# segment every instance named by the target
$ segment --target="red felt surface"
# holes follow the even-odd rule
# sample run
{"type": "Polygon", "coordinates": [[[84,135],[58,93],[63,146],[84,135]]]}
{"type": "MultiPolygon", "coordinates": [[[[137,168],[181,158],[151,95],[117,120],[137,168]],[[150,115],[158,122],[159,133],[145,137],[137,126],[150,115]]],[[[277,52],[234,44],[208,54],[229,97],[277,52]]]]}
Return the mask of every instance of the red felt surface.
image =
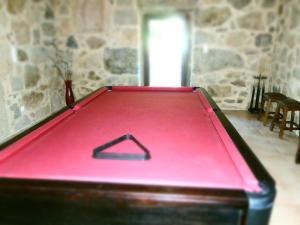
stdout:
{"type": "MultiPolygon", "coordinates": [[[[146,184],[241,189],[252,191],[260,191],[257,181],[232,142],[203,95],[192,90],[176,91],[166,91],[151,89],[153,91],[120,89],[116,88],[111,91],[102,90],[87,99],[86,104],[76,107],[74,111],[43,133],[20,148],[18,143],[0,152],[0,177],[83,181],[146,184]],[[152,159],[148,161],[99,160],[92,158],[93,149],[125,134],[132,134],[150,151],[152,159]],[[7,152],[17,152],[14,154],[7,154],[7,152]]],[[[128,140],[108,150],[114,152],[127,153],[139,151],[135,144],[128,140]]],[[[21,139],[19,143],[25,142],[21,139]]]]}

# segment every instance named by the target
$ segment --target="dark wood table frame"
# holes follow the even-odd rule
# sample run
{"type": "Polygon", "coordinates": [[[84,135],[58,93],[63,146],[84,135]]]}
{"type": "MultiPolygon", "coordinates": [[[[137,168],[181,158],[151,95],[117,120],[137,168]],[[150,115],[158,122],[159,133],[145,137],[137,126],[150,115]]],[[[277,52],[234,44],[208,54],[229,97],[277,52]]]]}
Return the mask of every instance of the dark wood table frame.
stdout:
{"type": "MultiPolygon", "coordinates": [[[[204,93],[222,123],[258,180],[262,189],[262,193],[250,193],[243,190],[210,189],[158,186],[83,182],[46,180],[31,180],[0,178],[0,224],[11,225],[21,224],[26,225],[97,225],[101,224],[144,225],[230,225],[234,224],[245,225],[267,225],[272,209],[275,196],[275,182],[253,153],[248,146],[205,90],[201,89],[204,93]]],[[[2,145],[0,149],[2,149],[53,118],[64,110],[46,119],[41,123],[2,145]]]]}

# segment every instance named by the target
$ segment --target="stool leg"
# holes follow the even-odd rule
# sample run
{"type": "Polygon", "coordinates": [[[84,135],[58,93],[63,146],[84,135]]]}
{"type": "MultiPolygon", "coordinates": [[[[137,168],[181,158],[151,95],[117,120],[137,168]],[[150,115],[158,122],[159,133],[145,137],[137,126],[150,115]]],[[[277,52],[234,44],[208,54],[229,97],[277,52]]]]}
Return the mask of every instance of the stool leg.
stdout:
{"type": "Polygon", "coordinates": [[[295,114],[294,111],[291,111],[291,116],[290,125],[290,129],[288,130],[292,131],[293,129],[294,122],[294,118],[295,114]]]}
{"type": "Polygon", "coordinates": [[[260,105],[260,109],[258,115],[258,119],[259,121],[264,110],[265,100],[266,99],[262,97],[261,104],[260,105]]]}
{"type": "Polygon", "coordinates": [[[274,116],[270,125],[270,130],[273,131],[275,124],[276,123],[278,122],[279,118],[280,107],[278,104],[274,115],[274,116]]]}
{"type": "Polygon", "coordinates": [[[270,98],[267,102],[266,110],[265,111],[263,121],[263,125],[266,125],[267,123],[270,110],[271,106],[271,100],[270,98]]]}
{"type": "Polygon", "coordinates": [[[298,142],[298,146],[295,160],[296,164],[300,164],[300,134],[299,132],[298,142]]]}
{"type": "Polygon", "coordinates": [[[284,131],[286,127],[287,110],[287,109],[284,108],[283,111],[283,116],[282,120],[280,124],[280,127],[279,138],[282,138],[283,136],[284,131]]]}

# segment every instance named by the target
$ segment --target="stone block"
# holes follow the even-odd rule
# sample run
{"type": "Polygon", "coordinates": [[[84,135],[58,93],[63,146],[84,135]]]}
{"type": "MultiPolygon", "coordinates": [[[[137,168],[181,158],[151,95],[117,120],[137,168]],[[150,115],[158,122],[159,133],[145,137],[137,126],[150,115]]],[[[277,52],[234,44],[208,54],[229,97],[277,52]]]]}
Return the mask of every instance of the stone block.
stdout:
{"type": "Polygon", "coordinates": [[[23,9],[25,5],[26,1],[27,0],[8,0],[7,3],[7,11],[11,14],[17,14],[21,12],[22,12],[23,9]]]}
{"type": "Polygon", "coordinates": [[[268,12],[267,15],[267,24],[269,25],[277,22],[277,14],[274,12],[268,12]]]}
{"type": "Polygon", "coordinates": [[[12,64],[12,60],[11,55],[10,46],[6,44],[0,44],[0,80],[4,79],[2,78],[8,76],[8,74],[10,74],[13,68],[12,64]]]}
{"type": "Polygon", "coordinates": [[[0,119],[0,142],[9,135],[9,126],[8,121],[9,121],[7,112],[6,111],[6,105],[7,105],[5,101],[5,94],[4,96],[5,91],[3,87],[1,81],[0,84],[0,119]],[[2,107],[3,106],[5,107],[2,107]]]}
{"type": "Polygon", "coordinates": [[[250,5],[248,4],[252,1],[250,0],[226,0],[231,4],[237,9],[241,9],[248,5],[250,5]]]}
{"type": "Polygon", "coordinates": [[[253,30],[263,30],[265,26],[264,27],[263,17],[261,13],[262,12],[252,12],[250,13],[245,15],[238,18],[238,23],[241,28],[253,30]]]}
{"type": "Polygon", "coordinates": [[[62,79],[57,76],[53,76],[53,73],[51,77],[49,77],[49,83],[48,81],[49,87],[49,88],[51,92],[58,89],[62,89],[64,87],[63,84],[64,86],[62,79]]]}
{"type": "Polygon", "coordinates": [[[269,47],[272,43],[272,35],[268,34],[260,34],[256,36],[255,41],[255,45],[258,47],[269,47]]]}
{"type": "Polygon", "coordinates": [[[300,64],[300,49],[297,49],[296,54],[296,63],[299,64],[300,64]]]}
{"type": "Polygon", "coordinates": [[[39,69],[35,66],[30,65],[26,65],[25,70],[25,86],[26,88],[30,88],[36,86],[38,82],[40,79],[39,69]]]}
{"type": "Polygon", "coordinates": [[[31,109],[29,110],[35,109],[40,106],[40,105],[44,99],[44,94],[40,92],[37,92],[33,91],[27,94],[22,97],[22,102],[24,105],[26,109],[31,109]]]}
{"type": "Polygon", "coordinates": [[[51,23],[43,23],[42,26],[42,31],[44,35],[49,36],[55,36],[56,32],[56,30],[53,24],[51,23]]]}
{"type": "Polygon", "coordinates": [[[22,21],[21,22],[17,21],[18,22],[12,22],[12,31],[15,38],[17,44],[22,45],[31,43],[30,42],[30,31],[29,26],[26,22],[22,21]]]}
{"type": "Polygon", "coordinates": [[[290,27],[292,29],[299,27],[300,23],[300,9],[299,9],[296,7],[292,7],[291,11],[290,20],[291,18],[290,27]]]}
{"type": "Polygon", "coordinates": [[[10,80],[11,88],[13,92],[15,91],[19,91],[23,90],[24,86],[24,82],[22,78],[19,76],[14,76],[10,78],[10,80]]]}
{"type": "Polygon", "coordinates": [[[45,10],[45,14],[44,15],[45,19],[54,19],[54,14],[53,9],[49,6],[47,6],[45,10]]]}
{"type": "Polygon", "coordinates": [[[132,6],[133,2],[133,0],[117,0],[116,3],[117,6],[128,6],[126,7],[131,6],[132,6]]]}
{"type": "Polygon", "coordinates": [[[138,62],[137,55],[137,49],[123,48],[118,49],[114,49],[106,48],[104,52],[104,59],[105,69],[113,74],[127,74],[125,73],[132,74],[137,74],[137,66],[138,62]]]}
{"type": "Polygon", "coordinates": [[[128,79],[128,85],[131,86],[138,86],[139,82],[138,81],[138,76],[129,76],[128,79]]]}
{"type": "Polygon", "coordinates": [[[226,38],[226,44],[227,44],[232,47],[237,47],[246,46],[248,44],[249,40],[250,39],[248,34],[244,32],[240,31],[238,32],[237,32],[228,33],[228,36],[226,38]]]}
{"type": "Polygon", "coordinates": [[[50,64],[44,64],[43,67],[43,80],[47,79],[47,84],[49,87],[49,82],[50,78],[55,77],[59,76],[58,75],[57,69],[56,69],[52,63],[48,63],[50,64]]]}
{"type": "Polygon", "coordinates": [[[9,107],[12,112],[13,116],[13,119],[17,119],[21,117],[21,112],[20,108],[18,104],[15,103],[9,107]]]}
{"type": "Polygon", "coordinates": [[[279,92],[280,93],[281,92],[280,87],[281,86],[275,85],[272,86],[272,91],[275,92],[279,92]]]}
{"type": "Polygon", "coordinates": [[[90,37],[86,40],[86,41],[89,48],[93,50],[93,49],[97,49],[101,48],[104,44],[105,46],[106,41],[101,38],[96,37],[92,36],[90,37]]]}
{"type": "Polygon", "coordinates": [[[57,28],[56,26],[57,30],[57,31],[58,34],[56,35],[66,37],[75,32],[74,27],[75,26],[73,22],[72,23],[72,18],[62,18],[58,20],[60,21],[59,22],[57,28]]]}
{"type": "Polygon", "coordinates": [[[227,103],[232,103],[230,104],[235,103],[235,100],[233,99],[225,99],[224,102],[227,103]]]}
{"type": "Polygon", "coordinates": [[[296,42],[296,40],[295,35],[291,34],[287,36],[286,41],[287,44],[289,48],[294,49],[296,42]]]}
{"type": "Polygon", "coordinates": [[[61,4],[60,7],[55,11],[57,12],[61,15],[66,16],[64,15],[68,15],[70,11],[69,5],[66,1],[66,4],[61,4]]]}
{"type": "Polygon", "coordinates": [[[40,44],[40,30],[33,30],[33,44],[36,45],[40,44]]]}
{"type": "Polygon", "coordinates": [[[300,81],[300,68],[298,67],[297,67],[293,69],[293,77],[298,81],[300,81]]]}
{"type": "Polygon", "coordinates": [[[123,10],[116,10],[114,13],[114,21],[115,25],[136,25],[137,23],[137,12],[133,10],[125,10],[121,9],[123,10]]]}
{"type": "Polygon", "coordinates": [[[297,99],[300,99],[300,88],[298,86],[296,94],[297,95],[297,99]]]}
{"type": "Polygon", "coordinates": [[[78,44],[74,36],[72,35],[68,37],[66,42],[66,46],[73,49],[77,49],[78,48],[78,44]]]}
{"type": "Polygon", "coordinates": [[[48,115],[50,114],[50,105],[46,105],[46,106],[39,108],[34,114],[34,119],[39,120],[44,118],[48,115]]]}
{"type": "Polygon", "coordinates": [[[14,129],[16,132],[23,129],[27,127],[29,127],[29,124],[30,126],[32,122],[28,116],[25,115],[23,116],[16,121],[14,129]]]}
{"type": "Polygon", "coordinates": [[[243,80],[235,80],[230,83],[234,85],[234,86],[241,87],[246,87],[246,82],[243,80]]]}
{"type": "Polygon", "coordinates": [[[50,58],[49,59],[50,55],[52,58],[55,54],[54,49],[47,48],[43,47],[35,47],[31,48],[29,53],[30,55],[30,59],[33,64],[37,64],[49,62],[50,58]]]}
{"type": "Polygon", "coordinates": [[[138,6],[142,8],[148,8],[146,9],[157,8],[179,8],[184,9],[189,8],[193,8],[197,7],[198,0],[138,0],[138,6]]]}
{"type": "Polygon", "coordinates": [[[228,50],[216,49],[212,49],[207,51],[207,52],[200,48],[194,50],[194,72],[199,73],[211,72],[228,68],[240,68],[244,67],[244,63],[242,57],[234,52],[228,50]]]}
{"type": "Polygon", "coordinates": [[[77,1],[71,1],[72,6],[75,10],[73,12],[74,23],[78,32],[101,32],[103,29],[104,19],[105,21],[104,13],[105,5],[105,1],[101,0],[79,0],[77,1]]]}
{"type": "Polygon", "coordinates": [[[227,97],[231,96],[231,91],[232,91],[230,86],[213,85],[209,85],[211,86],[208,86],[208,93],[213,97],[227,97]]]}
{"type": "Polygon", "coordinates": [[[248,92],[244,91],[241,91],[239,95],[241,97],[247,97],[248,96],[248,92]]]}
{"type": "Polygon", "coordinates": [[[75,92],[77,94],[78,98],[84,97],[85,96],[94,91],[93,90],[92,88],[84,87],[78,87],[77,91],[76,89],[75,92]]]}
{"type": "Polygon", "coordinates": [[[34,4],[30,6],[30,10],[27,9],[25,12],[25,20],[32,28],[33,26],[34,25],[38,26],[42,23],[43,17],[43,10],[44,6],[36,5],[35,6],[34,4]]]}
{"type": "Polygon", "coordinates": [[[5,35],[7,27],[9,21],[8,20],[8,15],[7,17],[6,13],[1,10],[0,11],[0,34],[1,36],[3,32],[3,35],[5,35]]]}
{"type": "Polygon", "coordinates": [[[24,50],[20,49],[17,50],[17,55],[18,61],[23,62],[28,60],[28,58],[27,54],[24,50]]]}
{"type": "Polygon", "coordinates": [[[223,0],[201,0],[203,3],[204,4],[210,5],[219,4],[225,1],[223,0]]]}
{"type": "Polygon", "coordinates": [[[231,12],[229,8],[227,7],[211,7],[207,9],[199,9],[196,14],[196,26],[201,27],[218,26],[223,24],[228,20],[229,20],[231,16],[231,12]]]}
{"type": "Polygon", "coordinates": [[[195,33],[195,44],[198,45],[207,44],[214,43],[215,41],[215,36],[212,34],[205,32],[204,32],[200,30],[195,33]]]}
{"type": "Polygon", "coordinates": [[[276,0],[263,0],[262,5],[264,8],[268,8],[272,7],[276,5],[276,0]]]}
{"type": "Polygon", "coordinates": [[[97,51],[93,52],[89,52],[91,53],[83,55],[78,59],[78,64],[81,68],[92,69],[98,69],[103,67],[102,64],[103,61],[102,60],[103,58],[101,52],[97,51]]]}
{"type": "Polygon", "coordinates": [[[284,48],[280,50],[279,55],[279,60],[282,62],[286,62],[287,60],[287,55],[288,51],[287,48],[284,48]]]}
{"type": "Polygon", "coordinates": [[[105,40],[109,43],[106,45],[113,46],[121,46],[134,47],[138,47],[138,30],[134,28],[131,28],[127,29],[123,28],[116,31],[113,34],[114,39],[105,40]]]}
{"type": "Polygon", "coordinates": [[[90,71],[88,75],[88,79],[94,81],[100,80],[102,78],[97,75],[96,74],[94,71],[90,71]]]}

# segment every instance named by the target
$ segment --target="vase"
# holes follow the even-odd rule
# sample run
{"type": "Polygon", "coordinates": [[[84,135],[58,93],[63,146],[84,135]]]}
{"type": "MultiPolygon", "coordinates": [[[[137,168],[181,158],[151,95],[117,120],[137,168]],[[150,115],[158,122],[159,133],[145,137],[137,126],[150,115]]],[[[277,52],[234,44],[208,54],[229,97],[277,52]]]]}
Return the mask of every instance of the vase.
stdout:
{"type": "Polygon", "coordinates": [[[70,80],[65,80],[65,98],[66,104],[67,106],[71,106],[74,102],[74,97],[72,89],[72,81],[70,80]]]}

